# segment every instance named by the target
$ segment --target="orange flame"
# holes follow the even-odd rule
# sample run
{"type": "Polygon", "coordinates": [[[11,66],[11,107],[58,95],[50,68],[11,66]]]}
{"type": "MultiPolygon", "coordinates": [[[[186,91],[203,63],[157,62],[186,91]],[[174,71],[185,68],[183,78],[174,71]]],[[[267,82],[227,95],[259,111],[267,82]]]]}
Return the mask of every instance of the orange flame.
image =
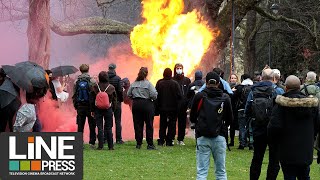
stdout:
{"type": "Polygon", "coordinates": [[[157,80],[161,79],[164,69],[168,67],[173,68],[176,63],[180,63],[184,65],[184,74],[188,75],[200,62],[202,57],[206,53],[211,41],[219,34],[214,34],[208,27],[206,22],[201,19],[200,13],[195,10],[186,14],[182,14],[184,7],[183,0],[142,0],[143,7],[143,11],[142,15],[144,19],[144,23],[136,26],[130,36],[133,52],[140,57],[145,58],[152,58],[153,64],[152,75],[150,81],[155,84],[157,80]]]}

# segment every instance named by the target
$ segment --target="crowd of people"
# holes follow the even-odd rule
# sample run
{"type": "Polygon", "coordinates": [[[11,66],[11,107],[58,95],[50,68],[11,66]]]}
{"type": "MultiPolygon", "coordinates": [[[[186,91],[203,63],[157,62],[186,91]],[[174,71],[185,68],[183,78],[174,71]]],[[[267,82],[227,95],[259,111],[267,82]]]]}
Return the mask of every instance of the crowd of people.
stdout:
{"type": "MultiPolygon", "coordinates": [[[[185,145],[184,139],[186,135],[187,123],[195,131],[196,143],[197,179],[207,179],[211,153],[213,155],[215,166],[216,179],[227,179],[225,163],[227,147],[235,145],[235,132],[239,129],[239,151],[248,148],[254,152],[250,168],[250,180],[258,180],[261,173],[261,167],[267,147],[269,147],[269,158],[267,174],[267,179],[276,179],[281,166],[285,179],[309,179],[310,164],[313,160],[313,147],[318,150],[317,162],[320,163],[319,130],[320,130],[319,109],[320,88],[317,82],[317,74],[311,71],[306,74],[305,82],[293,75],[288,76],[283,83],[280,71],[266,66],[261,73],[256,73],[252,78],[247,74],[243,74],[240,78],[235,74],[231,74],[227,82],[224,78],[224,72],[219,68],[215,68],[204,77],[200,70],[196,71],[194,82],[184,75],[183,64],[177,63],[173,69],[165,68],[162,79],[158,80],[155,87],[148,79],[148,67],[141,67],[134,82],[130,83],[128,78],[121,79],[116,72],[116,64],[111,63],[108,67],[108,71],[101,71],[96,78],[89,76],[89,65],[83,63],[79,68],[81,73],[72,84],[73,88],[69,87],[64,77],[61,84],[58,78],[53,78],[50,70],[46,71],[50,78],[49,89],[53,99],[58,101],[60,107],[72,94],[72,103],[77,112],[76,122],[80,133],[84,131],[86,119],[88,119],[90,133],[89,138],[90,147],[103,150],[106,143],[109,150],[114,150],[114,139],[112,129],[114,116],[116,129],[115,143],[123,144],[122,136],[121,117],[122,112],[121,107],[122,102],[129,105],[132,112],[137,150],[142,148],[145,124],[147,150],[155,150],[154,139],[154,116],[160,116],[159,137],[157,141],[158,146],[164,146],[185,145]],[[98,139],[98,147],[94,146],[98,139]]],[[[8,123],[10,131],[23,132],[40,131],[42,124],[38,121],[36,104],[45,93],[41,92],[31,93],[26,93],[25,101],[13,101],[7,106],[0,109],[1,125],[1,132],[4,132],[8,123]],[[12,121],[16,113],[16,120],[12,121]]],[[[0,85],[10,82],[10,79],[1,68],[0,73],[0,85]]],[[[21,90],[12,83],[18,94],[21,90]]]]}

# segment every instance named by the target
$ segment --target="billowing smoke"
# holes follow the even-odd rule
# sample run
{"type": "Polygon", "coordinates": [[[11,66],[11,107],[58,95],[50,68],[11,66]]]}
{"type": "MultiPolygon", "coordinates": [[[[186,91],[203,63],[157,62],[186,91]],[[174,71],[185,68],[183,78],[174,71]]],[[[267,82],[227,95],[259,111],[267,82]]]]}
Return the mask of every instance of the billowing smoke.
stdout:
{"type": "MultiPolygon", "coordinates": [[[[105,58],[95,60],[96,63],[90,64],[90,74],[93,76],[97,76],[100,71],[108,71],[108,66],[110,63],[114,63],[117,65],[116,72],[121,78],[128,77],[132,83],[135,79],[137,75],[139,70],[141,66],[147,67],[151,67],[150,61],[142,59],[132,54],[130,45],[126,44],[120,44],[110,49],[108,53],[105,58]]],[[[76,113],[71,102],[63,104],[62,108],[58,108],[57,102],[50,99],[47,97],[40,103],[39,117],[43,125],[43,131],[48,132],[77,132],[76,117],[76,113]]],[[[131,111],[128,105],[122,103],[122,135],[124,140],[130,140],[134,139],[134,131],[131,111]]],[[[78,65],[92,61],[86,54],[81,54],[77,56],[78,60],[77,65],[78,65]]],[[[87,121],[84,134],[84,141],[88,142],[89,133],[87,121]]],[[[114,139],[115,137],[115,124],[113,124],[114,139]]],[[[158,119],[155,122],[155,127],[158,127],[158,119]]],[[[157,137],[158,132],[155,130],[155,137],[157,137]]],[[[48,96],[51,94],[48,91],[48,96]]],[[[71,98],[71,94],[69,98],[71,98]]]]}

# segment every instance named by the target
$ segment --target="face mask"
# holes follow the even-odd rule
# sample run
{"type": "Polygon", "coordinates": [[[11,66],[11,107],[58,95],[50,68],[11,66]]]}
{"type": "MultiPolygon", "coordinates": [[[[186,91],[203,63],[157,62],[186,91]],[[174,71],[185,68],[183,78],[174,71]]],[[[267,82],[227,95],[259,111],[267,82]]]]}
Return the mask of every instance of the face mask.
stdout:
{"type": "Polygon", "coordinates": [[[177,74],[181,75],[182,73],[182,69],[177,69],[176,72],[177,74]]]}

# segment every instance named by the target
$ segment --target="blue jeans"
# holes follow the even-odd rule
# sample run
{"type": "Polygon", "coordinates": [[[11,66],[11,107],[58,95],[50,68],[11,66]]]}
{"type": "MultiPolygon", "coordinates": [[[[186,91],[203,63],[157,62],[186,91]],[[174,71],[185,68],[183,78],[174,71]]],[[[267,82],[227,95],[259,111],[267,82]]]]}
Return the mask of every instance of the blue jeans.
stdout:
{"type": "Polygon", "coordinates": [[[203,180],[207,179],[208,171],[210,164],[210,157],[211,153],[212,153],[215,165],[215,171],[216,179],[219,180],[225,180],[227,179],[227,175],[225,166],[226,152],[226,139],[222,136],[218,136],[214,138],[212,138],[202,137],[204,136],[197,138],[196,156],[197,166],[197,180],[203,180]]]}
{"type": "Polygon", "coordinates": [[[299,180],[310,180],[310,175],[309,177],[310,170],[310,166],[301,166],[287,165],[281,164],[282,169],[284,176],[284,180],[296,180],[296,177],[299,180]]]}
{"type": "Polygon", "coordinates": [[[239,131],[239,137],[240,145],[244,147],[246,146],[247,141],[246,137],[247,139],[247,133],[246,133],[247,131],[246,130],[247,120],[244,113],[244,110],[240,111],[238,111],[238,115],[239,131]]]}

